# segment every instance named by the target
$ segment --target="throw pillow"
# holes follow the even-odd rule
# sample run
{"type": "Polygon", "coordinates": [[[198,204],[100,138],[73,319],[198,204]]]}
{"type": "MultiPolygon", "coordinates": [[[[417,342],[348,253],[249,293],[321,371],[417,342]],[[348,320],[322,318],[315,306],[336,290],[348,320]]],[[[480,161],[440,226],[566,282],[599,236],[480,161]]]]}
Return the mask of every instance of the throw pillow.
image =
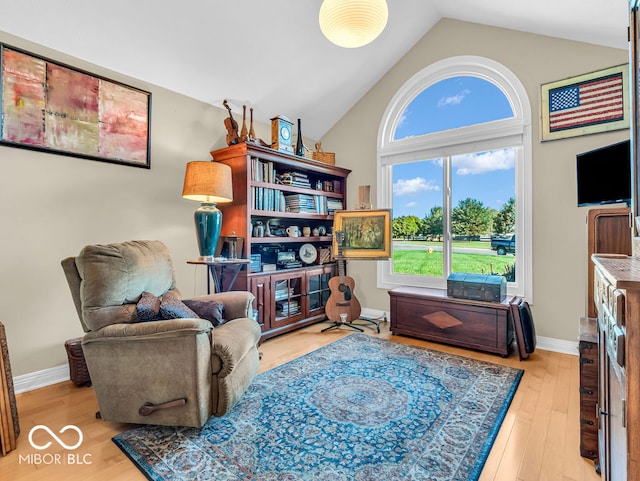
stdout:
{"type": "Polygon", "coordinates": [[[136,305],[136,311],[138,319],[143,322],[156,320],[160,319],[160,311],[161,299],[148,292],[143,292],[140,299],[136,305]]]}
{"type": "Polygon", "coordinates": [[[179,297],[174,292],[169,291],[162,296],[160,307],[160,314],[163,319],[192,318],[198,318],[199,316],[195,312],[185,305],[179,297]]]}
{"type": "Polygon", "coordinates": [[[211,322],[214,327],[221,325],[224,321],[223,314],[224,316],[224,305],[222,302],[214,300],[208,300],[206,301],[202,300],[186,299],[182,301],[186,306],[193,310],[198,316],[211,322]]]}

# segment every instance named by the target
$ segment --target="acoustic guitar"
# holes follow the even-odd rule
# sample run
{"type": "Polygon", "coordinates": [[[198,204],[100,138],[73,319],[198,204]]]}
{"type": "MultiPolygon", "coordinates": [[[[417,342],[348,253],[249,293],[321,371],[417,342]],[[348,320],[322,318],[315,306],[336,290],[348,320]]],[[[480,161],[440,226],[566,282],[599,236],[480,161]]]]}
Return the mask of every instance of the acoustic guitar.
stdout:
{"type": "Polygon", "coordinates": [[[233,118],[230,107],[226,99],[223,102],[223,104],[227,109],[229,113],[229,117],[224,120],[225,126],[227,128],[227,132],[226,141],[229,146],[239,143],[240,139],[238,132],[238,124],[233,118]]]}
{"type": "Polygon", "coordinates": [[[342,251],[343,250],[344,234],[342,231],[335,231],[336,241],[338,248],[338,255],[337,262],[339,275],[331,278],[328,283],[330,291],[330,295],[325,306],[325,311],[328,318],[337,323],[349,323],[359,318],[361,313],[361,307],[360,303],[354,294],[355,281],[350,277],[345,275],[344,263],[342,251]],[[346,314],[345,318],[341,317],[341,314],[346,314]]]}

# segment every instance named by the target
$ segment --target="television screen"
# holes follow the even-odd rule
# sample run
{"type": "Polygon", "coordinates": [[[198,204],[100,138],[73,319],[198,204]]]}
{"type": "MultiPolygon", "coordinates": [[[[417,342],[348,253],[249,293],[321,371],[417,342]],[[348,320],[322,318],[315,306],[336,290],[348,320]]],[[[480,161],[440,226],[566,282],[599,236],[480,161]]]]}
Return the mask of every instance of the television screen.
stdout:
{"type": "Polygon", "coordinates": [[[581,153],[576,155],[577,177],[577,192],[578,206],[584,206],[626,202],[630,205],[631,195],[631,175],[630,140],[603,147],[592,151],[581,153]]]}

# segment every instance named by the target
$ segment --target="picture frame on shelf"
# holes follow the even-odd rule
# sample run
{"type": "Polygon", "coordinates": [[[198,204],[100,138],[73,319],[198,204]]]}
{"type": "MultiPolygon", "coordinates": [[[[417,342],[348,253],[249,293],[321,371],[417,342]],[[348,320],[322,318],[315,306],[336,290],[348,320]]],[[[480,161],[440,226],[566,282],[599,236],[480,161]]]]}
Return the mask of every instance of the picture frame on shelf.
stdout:
{"type": "MultiPolygon", "coordinates": [[[[346,259],[387,259],[391,257],[391,209],[376,209],[374,210],[356,210],[352,211],[342,210],[334,212],[334,233],[341,230],[345,236],[342,245],[342,257],[346,259]]],[[[332,253],[334,257],[338,257],[338,247],[335,235],[332,242],[332,253]]]]}
{"type": "Polygon", "coordinates": [[[150,115],[151,93],[122,83],[111,80],[29,52],[0,43],[0,145],[16,147],[149,169],[150,165],[150,115]]]}

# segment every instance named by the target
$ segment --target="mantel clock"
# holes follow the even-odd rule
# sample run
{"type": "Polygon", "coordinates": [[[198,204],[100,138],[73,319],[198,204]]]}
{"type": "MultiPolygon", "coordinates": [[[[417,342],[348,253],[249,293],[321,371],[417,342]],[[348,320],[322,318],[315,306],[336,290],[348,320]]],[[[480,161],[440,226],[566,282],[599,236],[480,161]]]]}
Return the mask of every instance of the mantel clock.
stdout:
{"type": "Polygon", "coordinates": [[[284,115],[280,115],[271,119],[272,123],[272,143],[271,147],[279,151],[293,154],[294,150],[292,146],[292,127],[293,123],[284,115]]]}

